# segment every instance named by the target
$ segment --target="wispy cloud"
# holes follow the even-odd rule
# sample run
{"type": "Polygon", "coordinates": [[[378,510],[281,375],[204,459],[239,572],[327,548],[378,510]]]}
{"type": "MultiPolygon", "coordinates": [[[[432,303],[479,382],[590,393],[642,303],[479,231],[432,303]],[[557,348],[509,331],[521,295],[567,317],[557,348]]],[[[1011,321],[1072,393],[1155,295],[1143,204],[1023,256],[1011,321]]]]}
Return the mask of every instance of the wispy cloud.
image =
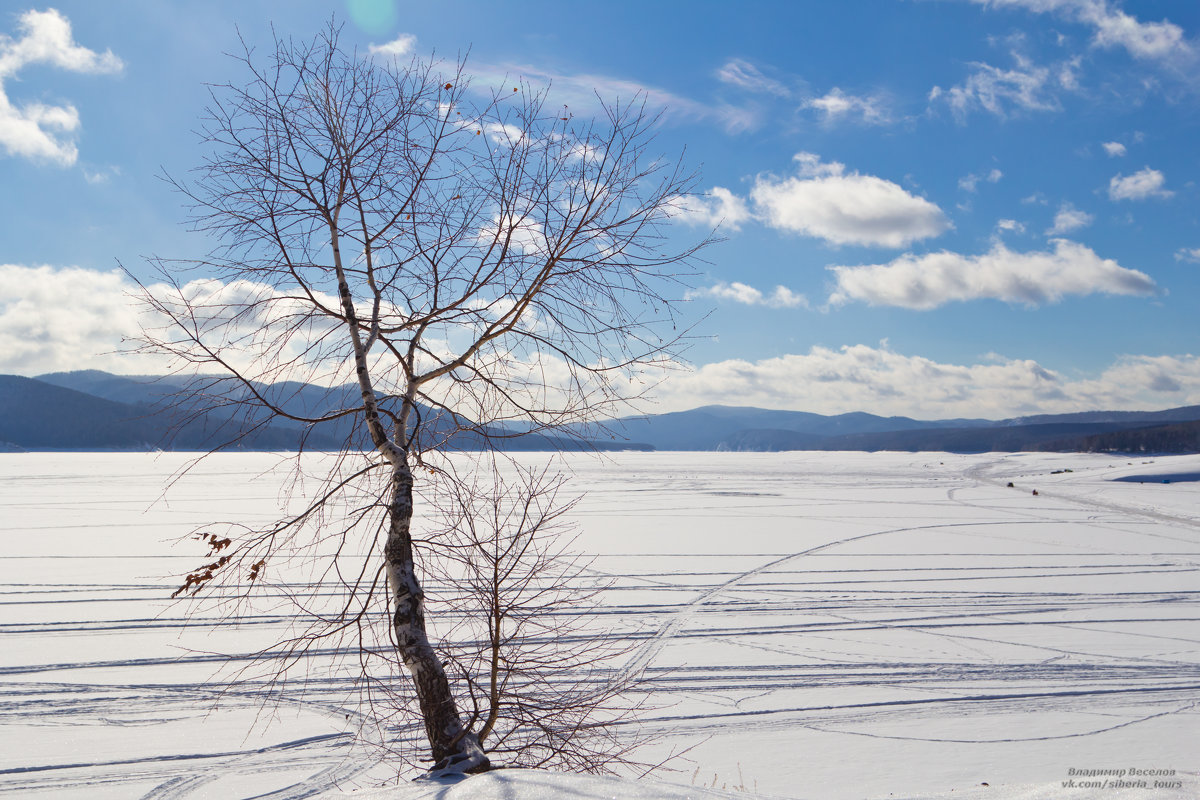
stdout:
{"type": "Polygon", "coordinates": [[[993,168],[985,175],[969,174],[959,179],[958,184],[959,188],[965,191],[973,193],[977,191],[977,187],[980,180],[985,180],[990,183],[997,183],[1003,178],[1003,173],[1000,169],[993,168]]]}
{"type": "Polygon", "coordinates": [[[1175,261],[1184,261],[1194,263],[1200,263],[1200,247],[1196,248],[1180,248],[1175,254],[1175,261]]]}
{"type": "Polygon", "coordinates": [[[737,106],[724,103],[704,103],[649,84],[605,75],[585,73],[565,73],[526,64],[489,64],[471,63],[469,67],[473,87],[489,89],[499,86],[511,86],[513,80],[526,80],[537,89],[549,91],[551,102],[567,106],[568,110],[591,114],[600,111],[601,104],[617,101],[628,103],[643,98],[649,108],[662,112],[667,118],[713,122],[730,134],[758,128],[762,122],[759,111],[751,106],[737,106]]]}
{"type": "Polygon", "coordinates": [[[1017,111],[1057,111],[1062,108],[1056,93],[1059,88],[1070,88],[1063,83],[1073,83],[1073,78],[1065,79],[1062,71],[1034,64],[1030,59],[1015,51],[1011,54],[1015,63],[1012,69],[1002,69],[983,62],[970,63],[971,73],[963,83],[946,89],[936,85],[928,94],[930,104],[945,103],[960,121],[964,121],[971,111],[982,110],[1003,118],[1017,111]]]}
{"type": "Polygon", "coordinates": [[[31,10],[18,16],[19,39],[0,34],[0,143],[9,155],[65,166],[73,165],[79,156],[75,139],[80,127],[80,116],[72,104],[52,105],[35,102],[16,104],[8,98],[6,82],[28,65],[46,64],[66,71],[87,74],[108,74],[123,70],[123,62],[109,50],[101,54],[79,45],[74,41],[69,20],[55,9],[42,12],[31,10]]]}
{"type": "Polygon", "coordinates": [[[410,34],[402,34],[388,43],[377,45],[372,43],[367,47],[370,55],[396,58],[406,56],[413,52],[417,42],[417,36],[410,34]]]}
{"type": "Polygon", "coordinates": [[[1101,145],[1109,157],[1122,157],[1126,155],[1127,149],[1124,144],[1117,142],[1105,142],[1101,145]]]}
{"type": "Polygon", "coordinates": [[[1191,62],[1196,54],[1195,44],[1187,40],[1181,27],[1165,19],[1158,22],[1144,22],[1122,10],[1117,3],[1106,0],[971,0],[978,4],[998,8],[1020,8],[1036,13],[1052,13],[1092,28],[1092,46],[1104,48],[1122,48],[1134,58],[1176,64],[1183,61],[1191,62]]]}
{"type": "Polygon", "coordinates": [[[721,301],[728,301],[750,306],[765,306],[775,308],[807,308],[809,304],[806,297],[781,285],[777,286],[770,294],[765,294],[758,289],[740,282],[720,282],[710,287],[689,290],[685,295],[685,299],[692,300],[706,298],[721,301]]]}
{"type": "Polygon", "coordinates": [[[1110,180],[1108,194],[1111,200],[1143,200],[1151,198],[1169,198],[1175,193],[1164,188],[1165,178],[1162,172],[1147,167],[1137,172],[1127,176],[1119,173],[1110,180]]]}
{"type": "Polygon", "coordinates": [[[879,306],[892,306],[918,310],[930,310],[951,302],[992,299],[1032,306],[1056,302],[1066,295],[1106,294],[1147,296],[1159,292],[1155,282],[1143,272],[1122,267],[1114,260],[1101,258],[1088,247],[1063,239],[1053,239],[1053,251],[1017,253],[997,242],[989,252],[974,256],[945,251],[916,256],[908,254],[884,264],[830,267],[837,284],[830,298],[831,306],[857,301],[879,306]]]}
{"type": "Polygon", "coordinates": [[[885,100],[879,96],[857,96],[846,93],[839,88],[835,87],[823,96],[804,100],[803,107],[814,109],[820,113],[827,124],[847,120],[872,125],[884,125],[892,123],[892,115],[885,100]]]}
{"type": "Polygon", "coordinates": [[[781,97],[787,97],[791,91],[781,82],[767,76],[755,65],[742,59],[732,58],[716,71],[717,78],[723,83],[737,87],[751,92],[768,94],[781,97]]]}

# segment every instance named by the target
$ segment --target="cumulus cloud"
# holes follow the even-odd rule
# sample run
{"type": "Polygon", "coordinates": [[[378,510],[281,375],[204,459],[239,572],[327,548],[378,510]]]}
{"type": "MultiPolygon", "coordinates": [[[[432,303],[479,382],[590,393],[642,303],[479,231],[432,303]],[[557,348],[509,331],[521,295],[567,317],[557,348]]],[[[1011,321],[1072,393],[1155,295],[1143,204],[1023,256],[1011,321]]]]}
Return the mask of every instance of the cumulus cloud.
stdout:
{"type": "Polygon", "coordinates": [[[1056,111],[1061,109],[1055,90],[1059,88],[1071,88],[1074,81],[1073,73],[1036,65],[1019,53],[1013,52],[1014,68],[1006,70],[981,62],[971,62],[971,73],[962,84],[946,89],[936,85],[928,95],[930,103],[941,102],[947,104],[960,122],[973,110],[984,110],[1004,119],[1014,111],[1056,111]]]}
{"type": "Polygon", "coordinates": [[[0,34],[0,143],[9,155],[65,166],[73,165],[79,157],[75,137],[80,127],[78,110],[72,104],[52,105],[37,102],[15,104],[8,98],[6,82],[27,65],[45,64],[75,73],[98,74],[119,72],[123,67],[121,60],[108,50],[101,54],[74,43],[69,20],[55,9],[42,12],[31,10],[20,15],[16,23],[21,36],[14,38],[0,34]]]}
{"type": "Polygon", "coordinates": [[[751,218],[751,213],[744,199],[724,187],[714,187],[703,195],[697,196],[693,195],[681,198],[676,202],[676,207],[683,212],[679,217],[680,221],[690,225],[697,225],[711,228],[720,225],[729,230],[738,230],[742,224],[751,218]]]}
{"type": "Polygon", "coordinates": [[[832,243],[893,247],[903,247],[914,241],[939,235],[951,227],[940,208],[927,200],[909,193],[893,182],[873,176],[846,171],[844,165],[836,162],[824,163],[817,155],[802,152],[796,155],[797,175],[783,178],[772,175],[758,176],[750,193],[756,215],[767,225],[777,229],[820,238],[832,243]]]}
{"type": "Polygon", "coordinates": [[[1122,157],[1126,155],[1127,149],[1124,145],[1118,142],[1105,142],[1101,145],[1109,157],[1122,157]]]}
{"type": "Polygon", "coordinates": [[[113,354],[120,346],[123,338],[136,335],[139,330],[138,314],[125,295],[133,287],[120,271],[102,272],[79,268],[34,267],[5,264],[0,266],[0,372],[30,375],[44,372],[88,368],[115,368],[122,359],[113,354]]]}
{"type": "Polygon", "coordinates": [[[730,60],[719,69],[716,74],[718,79],[723,83],[729,84],[751,92],[771,94],[777,96],[786,96],[790,93],[787,87],[780,82],[767,76],[755,66],[749,62],[742,59],[735,58],[730,60]]]}
{"type": "Polygon", "coordinates": [[[996,224],[997,231],[1020,233],[1024,233],[1026,229],[1024,224],[1016,220],[1010,219],[999,219],[996,224]]]}
{"type": "MultiPolygon", "coordinates": [[[[93,368],[119,373],[164,371],[172,368],[168,357],[130,355],[127,350],[143,330],[161,329],[163,319],[133,298],[140,289],[119,270],[101,271],[82,268],[0,264],[0,373],[31,375],[47,372],[93,368]]],[[[305,319],[309,307],[296,293],[245,280],[225,282],[215,279],[196,279],[176,289],[165,284],[150,284],[145,288],[168,307],[180,309],[184,300],[192,307],[190,315],[198,329],[215,336],[209,344],[242,341],[253,334],[275,342],[286,360],[299,357],[328,330],[319,322],[307,322],[297,327],[297,320],[305,319]]],[[[249,366],[252,357],[235,346],[229,357],[239,366],[249,366]]],[[[337,297],[318,294],[329,307],[337,307],[337,297]]]]}
{"type": "Polygon", "coordinates": [[[1159,171],[1147,167],[1137,172],[1127,176],[1119,173],[1110,180],[1108,193],[1111,200],[1144,200],[1152,197],[1167,198],[1173,196],[1174,192],[1164,189],[1165,179],[1163,174],[1159,171]]]}
{"type": "Polygon", "coordinates": [[[396,58],[405,56],[412,52],[417,42],[417,36],[410,34],[401,34],[396,39],[381,45],[369,44],[368,51],[370,55],[396,58]]]}
{"type": "Polygon", "coordinates": [[[690,290],[685,294],[685,299],[691,300],[708,298],[720,301],[729,301],[747,305],[777,308],[808,308],[807,298],[802,294],[794,292],[781,284],[768,295],[756,288],[740,282],[725,283],[720,282],[710,287],[690,290]]]}
{"type": "Polygon", "coordinates": [[[1076,208],[1071,203],[1063,202],[1055,216],[1053,226],[1046,231],[1046,235],[1058,235],[1070,232],[1090,225],[1095,220],[1092,215],[1076,208]]]}
{"type": "Polygon", "coordinates": [[[884,100],[877,96],[857,96],[848,94],[836,87],[824,96],[806,99],[802,107],[814,109],[820,113],[827,124],[843,120],[855,120],[865,124],[882,125],[890,123],[892,118],[884,100]]]}
{"type": "Polygon", "coordinates": [[[1106,2],[1084,3],[1080,13],[1081,20],[1095,27],[1094,44],[1103,47],[1121,47],[1136,58],[1158,60],[1168,59],[1177,56],[1191,56],[1194,47],[1184,39],[1182,28],[1165,20],[1161,22],[1140,22],[1134,17],[1119,10],[1110,8],[1106,2]]]}
{"type": "Polygon", "coordinates": [[[1194,263],[1200,263],[1200,248],[1180,248],[1175,254],[1175,261],[1184,261],[1194,263]]]}
{"type": "Polygon", "coordinates": [[[836,288],[829,298],[832,305],[855,301],[920,310],[932,309],[950,302],[990,298],[1032,306],[1059,301],[1065,295],[1084,295],[1096,293],[1149,296],[1157,292],[1156,284],[1146,273],[1121,267],[1115,260],[1101,258],[1086,246],[1063,239],[1053,239],[1053,251],[1017,253],[997,242],[987,254],[971,256],[945,251],[916,256],[907,254],[886,264],[829,267],[836,277],[836,288]]]}
{"type": "Polygon", "coordinates": [[[1200,356],[1186,355],[1155,356],[1139,355],[1123,356],[1098,375],[1071,379],[1032,360],[991,356],[969,364],[955,364],[891,351],[885,346],[854,345],[837,348],[814,347],[808,352],[755,361],[731,360],[703,365],[690,372],[672,376],[658,391],[663,410],[679,410],[712,403],[780,408],[835,414],[855,410],[928,419],[963,417],[1003,418],[1032,413],[1061,413],[1097,409],[1150,409],[1200,403],[1200,356]]]}

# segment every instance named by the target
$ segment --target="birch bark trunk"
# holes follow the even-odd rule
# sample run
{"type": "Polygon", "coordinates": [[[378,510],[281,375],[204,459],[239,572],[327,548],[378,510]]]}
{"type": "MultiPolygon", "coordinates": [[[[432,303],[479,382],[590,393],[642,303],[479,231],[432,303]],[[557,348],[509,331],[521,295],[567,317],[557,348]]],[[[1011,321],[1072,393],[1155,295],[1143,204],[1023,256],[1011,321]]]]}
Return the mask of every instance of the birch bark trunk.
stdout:
{"type": "Polygon", "coordinates": [[[424,610],[424,594],[417,575],[411,536],[413,475],[406,454],[393,464],[388,534],[384,546],[384,554],[393,608],[392,627],[397,649],[412,678],[435,763],[432,772],[482,772],[490,768],[490,763],[483,751],[476,735],[464,728],[442,664],[427,635],[424,610]]]}

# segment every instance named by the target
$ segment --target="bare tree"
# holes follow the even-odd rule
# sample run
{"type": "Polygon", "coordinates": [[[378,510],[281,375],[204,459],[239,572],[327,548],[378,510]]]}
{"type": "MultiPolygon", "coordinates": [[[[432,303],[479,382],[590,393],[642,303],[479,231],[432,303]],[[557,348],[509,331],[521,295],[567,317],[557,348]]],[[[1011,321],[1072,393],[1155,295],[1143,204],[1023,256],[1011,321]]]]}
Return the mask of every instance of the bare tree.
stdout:
{"type": "MultiPolygon", "coordinates": [[[[454,474],[431,453],[502,445],[512,437],[554,430],[570,437],[619,412],[648,385],[648,373],[671,362],[679,340],[669,296],[697,247],[674,247],[663,228],[691,188],[692,176],[651,150],[656,120],[640,101],[605,103],[597,120],[581,120],[520,82],[473,92],[460,65],[380,62],[343,49],[334,25],[309,42],[279,41],[267,57],[245,52],[246,85],[217,85],[200,134],[208,155],[190,179],[175,182],[192,203],[194,228],[216,239],[212,255],[195,263],[155,259],[164,283],[145,289],[145,301],[164,321],[145,333],[145,348],[173,356],[178,370],[192,372],[194,409],[234,420],[227,442],[266,424],[292,424],[306,434],[333,430],[345,447],[299,510],[273,526],[201,533],[213,559],[189,575],[180,591],[192,595],[223,582],[247,593],[268,585],[267,570],[304,547],[324,548],[321,579],[339,588],[341,604],[332,610],[294,601],[314,626],[272,653],[286,662],[330,632],[358,636],[361,652],[381,655],[369,632],[374,621],[386,618],[393,650],[408,672],[436,769],[474,771],[489,767],[480,739],[500,742],[499,751],[527,747],[518,728],[536,717],[532,705],[514,716],[514,685],[499,667],[511,640],[502,625],[519,611],[503,583],[549,570],[556,561],[534,546],[528,526],[458,542],[414,533],[414,469],[454,474]],[[466,678],[466,716],[429,633],[422,564],[437,564],[437,551],[464,566],[472,612],[490,620],[485,651],[449,661],[466,678]],[[378,538],[369,557],[345,564],[351,541],[365,530],[378,538]],[[513,561],[533,556],[546,559],[529,571],[510,569],[513,561]],[[492,569],[491,589],[479,582],[481,570],[492,569]],[[331,387],[314,398],[312,385],[331,387]]],[[[458,533],[468,529],[481,509],[466,493],[458,496],[458,533]]],[[[536,483],[525,483],[524,504],[546,495],[536,483]]],[[[539,624],[526,614],[520,626],[539,624]]]]}
{"type": "Polygon", "coordinates": [[[629,754],[640,740],[619,735],[646,698],[630,699],[643,674],[625,667],[635,648],[628,639],[606,636],[600,622],[599,595],[612,584],[610,578],[591,569],[591,560],[569,549],[570,515],[578,498],[563,497],[565,478],[548,470],[497,463],[494,453],[486,470],[473,463],[471,472],[435,482],[429,501],[442,528],[432,540],[436,557],[429,560],[431,578],[450,589],[430,604],[455,622],[440,647],[469,712],[469,725],[489,753],[502,755],[507,763],[591,772],[618,764],[645,767],[629,754]]]}

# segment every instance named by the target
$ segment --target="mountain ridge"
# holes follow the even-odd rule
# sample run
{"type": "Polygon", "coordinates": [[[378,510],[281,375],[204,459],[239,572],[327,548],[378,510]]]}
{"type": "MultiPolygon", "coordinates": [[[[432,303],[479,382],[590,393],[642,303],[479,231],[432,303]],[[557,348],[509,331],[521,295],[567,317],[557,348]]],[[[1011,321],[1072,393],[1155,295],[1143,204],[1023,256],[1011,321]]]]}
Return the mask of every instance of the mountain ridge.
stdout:
{"type": "MultiPolygon", "coordinates": [[[[974,452],[1052,449],[1110,451],[1127,441],[1136,450],[1152,442],[1196,452],[1200,446],[1193,437],[1156,429],[1200,421],[1200,405],[1153,411],[1099,411],[1034,415],[997,420],[970,418],[920,420],[902,416],[885,417],[860,411],[832,414],[712,404],[685,411],[623,417],[602,426],[569,428],[567,437],[536,433],[512,437],[513,431],[487,425],[452,434],[453,447],[472,451],[492,446],[508,450],[617,449],[702,451],[875,450],[974,452]]],[[[177,376],[118,375],[96,370],[50,373],[32,378],[0,375],[0,442],[21,449],[209,449],[223,436],[237,438],[244,449],[299,449],[340,450],[354,435],[352,419],[306,432],[303,426],[254,414],[236,422],[210,415],[192,416],[171,403],[171,396],[186,380],[177,376]],[[249,434],[236,425],[254,427],[249,434]]],[[[348,385],[329,388],[295,382],[282,382],[258,387],[301,415],[319,415],[325,408],[352,406],[358,390],[348,385]]]]}

